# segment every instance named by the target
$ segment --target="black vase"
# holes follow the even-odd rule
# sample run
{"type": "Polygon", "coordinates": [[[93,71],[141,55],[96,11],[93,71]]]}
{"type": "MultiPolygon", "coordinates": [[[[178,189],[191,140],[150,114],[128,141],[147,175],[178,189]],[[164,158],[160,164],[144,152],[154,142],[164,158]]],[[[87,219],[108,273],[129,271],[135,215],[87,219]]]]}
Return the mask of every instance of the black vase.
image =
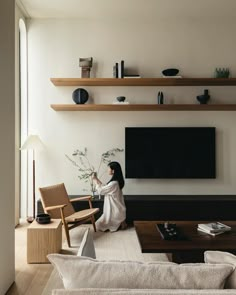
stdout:
{"type": "Polygon", "coordinates": [[[74,90],[72,94],[73,101],[77,104],[83,104],[87,102],[89,96],[87,91],[86,90],[82,88],[77,88],[79,89],[74,90]]]}
{"type": "Polygon", "coordinates": [[[157,101],[158,104],[164,104],[164,97],[163,92],[158,92],[157,101]]]}
{"type": "Polygon", "coordinates": [[[201,103],[199,104],[207,104],[207,103],[210,98],[210,96],[208,92],[208,89],[206,89],[205,88],[204,93],[205,94],[197,96],[197,100],[201,103]]]}

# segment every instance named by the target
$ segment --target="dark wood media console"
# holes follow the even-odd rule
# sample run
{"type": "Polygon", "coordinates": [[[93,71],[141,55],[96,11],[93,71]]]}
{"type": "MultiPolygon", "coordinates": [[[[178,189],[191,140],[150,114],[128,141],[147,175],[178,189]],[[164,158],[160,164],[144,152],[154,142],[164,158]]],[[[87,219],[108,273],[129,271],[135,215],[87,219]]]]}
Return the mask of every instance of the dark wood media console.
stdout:
{"type": "MultiPolygon", "coordinates": [[[[236,220],[236,195],[124,195],[127,212],[127,222],[132,224],[134,220],[193,220],[236,220]]],[[[94,197],[93,201],[93,207],[100,207],[100,211],[96,217],[98,218],[102,213],[103,205],[103,197],[100,201],[98,197],[94,197]]],[[[87,202],[76,202],[73,204],[76,210],[87,208],[87,202]]],[[[38,214],[43,212],[41,201],[38,199],[38,214]]],[[[70,196],[70,198],[79,197],[77,196],[70,196]]]]}

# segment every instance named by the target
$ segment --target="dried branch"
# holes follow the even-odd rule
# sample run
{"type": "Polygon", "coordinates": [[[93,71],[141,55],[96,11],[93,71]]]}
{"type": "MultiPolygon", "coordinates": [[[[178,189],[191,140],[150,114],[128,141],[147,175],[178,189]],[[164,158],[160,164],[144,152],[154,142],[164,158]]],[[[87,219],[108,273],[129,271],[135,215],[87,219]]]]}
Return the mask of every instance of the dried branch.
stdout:
{"type": "MultiPolygon", "coordinates": [[[[94,166],[90,163],[90,161],[88,157],[88,152],[87,148],[83,148],[85,149],[83,150],[78,149],[74,151],[72,155],[73,159],[69,156],[65,155],[68,160],[77,168],[79,173],[78,178],[86,183],[89,183],[90,189],[90,190],[94,196],[95,190],[95,185],[93,182],[92,177],[92,173],[96,171],[94,166]]],[[[104,175],[105,171],[99,176],[100,171],[102,167],[102,165],[106,165],[110,163],[111,162],[111,158],[115,156],[118,152],[123,152],[123,149],[118,148],[114,148],[103,153],[101,156],[99,164],[97,171],[97,173],[100,178],[104,175]]]]}

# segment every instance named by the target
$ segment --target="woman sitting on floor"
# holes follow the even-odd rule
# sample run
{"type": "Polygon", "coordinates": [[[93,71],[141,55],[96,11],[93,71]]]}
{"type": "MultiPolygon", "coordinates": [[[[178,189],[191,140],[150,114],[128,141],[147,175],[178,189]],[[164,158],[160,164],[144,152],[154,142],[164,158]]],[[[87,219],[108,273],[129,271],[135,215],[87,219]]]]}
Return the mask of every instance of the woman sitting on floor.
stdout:
{"type": "Polygon", "coordinates": [[[105,185],[98,179],[96,173],[93,174],[93,179],[96,184],[96,189],[98,193],[104,195],[104,202],[103,213],[101,217],[96,221],[96,228],[101,231],[106,231],[108,230],[112,232],[117,231],[121,226],[121,229],[125,229],[127,226],[125,221],[126,217],[126,209],[123,196],[122,190],[124,186],[124,180],[122,170],[120,164],[117,162],[110,162],[108,165],[108,173],[112,176],[109,182],[105,185]]]}

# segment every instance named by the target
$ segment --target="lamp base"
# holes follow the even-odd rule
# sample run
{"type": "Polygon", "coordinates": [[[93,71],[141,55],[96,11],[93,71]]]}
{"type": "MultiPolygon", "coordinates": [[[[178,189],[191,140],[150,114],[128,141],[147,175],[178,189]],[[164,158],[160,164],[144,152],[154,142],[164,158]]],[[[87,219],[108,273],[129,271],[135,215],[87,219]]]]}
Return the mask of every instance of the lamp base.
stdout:
{"type": "Polygon", "coordinates": [[[35,218],[33,217],[27,217],[27,221],[28,223],[32,223],[33,222],[35,218]]]}

